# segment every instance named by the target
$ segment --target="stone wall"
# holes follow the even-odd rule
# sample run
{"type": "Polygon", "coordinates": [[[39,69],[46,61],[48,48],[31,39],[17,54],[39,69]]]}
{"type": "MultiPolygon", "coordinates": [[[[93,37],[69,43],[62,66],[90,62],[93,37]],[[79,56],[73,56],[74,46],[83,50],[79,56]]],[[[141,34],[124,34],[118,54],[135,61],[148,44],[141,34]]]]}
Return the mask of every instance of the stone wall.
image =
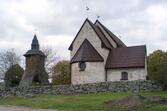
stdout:
{"type": "Polygon", "coordinates": [[[103,92],[131,92],[148,91],[158,91],[162,90],[162,87],[158,83],[151,81],[119,81],[117,82],[105,82],[88,84],[78,85],[59,85],[51,86],[53,85],[47,86],[35,86],[24,88],[19,87],[11,88],[0,88],[0,96],[2,97],[19,96],[26,96],[40,94],[46,94],[61,95],[65,95],[82,94],[94,93],[103,92]]]}

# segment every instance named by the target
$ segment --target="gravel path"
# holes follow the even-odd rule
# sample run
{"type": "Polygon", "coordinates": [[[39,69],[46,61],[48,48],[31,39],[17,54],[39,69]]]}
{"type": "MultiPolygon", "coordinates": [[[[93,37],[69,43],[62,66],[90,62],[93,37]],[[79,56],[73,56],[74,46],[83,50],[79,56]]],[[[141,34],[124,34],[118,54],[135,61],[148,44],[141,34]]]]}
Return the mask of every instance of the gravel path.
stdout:
{"type": "Polygon", "coordinates": [[[0,111],[57,111],[59,110],[55,110],[43,109],[35,109],[26,107],[16,106],[6,106],[0,105],[0,111]]]}

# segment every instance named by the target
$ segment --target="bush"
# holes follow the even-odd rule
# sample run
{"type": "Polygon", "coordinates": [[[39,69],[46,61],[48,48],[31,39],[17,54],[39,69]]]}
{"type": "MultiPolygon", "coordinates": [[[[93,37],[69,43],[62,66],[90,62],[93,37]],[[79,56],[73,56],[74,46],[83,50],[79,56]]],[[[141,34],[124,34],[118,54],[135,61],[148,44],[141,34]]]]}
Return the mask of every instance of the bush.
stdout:
{"type": "Polygon", "coordinates": [[[63,75],[56,75],[53,80],[53,84],[57,85],[61,85],[70,84],[71,83],[70,80],[70,75],[65,75],[61,74],[63,75]]]}
{"type": "Polygon", "coordinates": [[[58,62],[53,68],[53,84],[59,85],[62,84],[70,84],[71,83],[70,72],[70,65],[69,61],[66,61],[65,60],[58,62]]]}
{"type": "Polygon", "coordinates": [[[167,52],[164,52],[160,50],[156,50],[158,51],[155,51],[151,54],[148,56],[148,75],[150,80],[154,80],[159,82],[162,83],[162,84],[165,90],[166,88],[167,90],[167,52]]]}
{"type": "Polygon", "coordinates": [[[6,71],[5,76],[4,81],[5,79],[5,84],[7,87],[11,87],[18,86],[24,72],[23,68],[20,67],[20,65],[16,64],[12,66],[7,70],[7,73],[6,71]]]}

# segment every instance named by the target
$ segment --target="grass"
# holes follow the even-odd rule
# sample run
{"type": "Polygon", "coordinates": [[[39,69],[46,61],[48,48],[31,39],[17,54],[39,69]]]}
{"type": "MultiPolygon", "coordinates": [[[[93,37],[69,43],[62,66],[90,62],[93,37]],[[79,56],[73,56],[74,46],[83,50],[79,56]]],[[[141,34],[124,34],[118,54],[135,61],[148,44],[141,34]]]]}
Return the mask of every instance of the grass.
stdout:
{"type": "MultiPolygon", "coordinates": [[[[54,95],[40,95],[32,98],[28,98],[18,97],[8,98],[0,99],[0,104],[3,105],[13,105],[26,106],[35,108],[52,109],[56,109],[68,111],[105,111],[105,109],[103,103],[106,101],[120,99],[127,96],[133,94],[131,93],[97,93],[99,94],[94,94],[76,95],[71,96],[67,95],[56,96],[54,95]]],[[[163,105],[157,104],[158,105],[154,105],[147,107],[139,109],[138,111],[167,111],[167,105],[163,105]]],[[[163,91],[165,92],[141,92],[140,94],[144,96],[160,96],[167,97],[167,91],[163,91]]]]}

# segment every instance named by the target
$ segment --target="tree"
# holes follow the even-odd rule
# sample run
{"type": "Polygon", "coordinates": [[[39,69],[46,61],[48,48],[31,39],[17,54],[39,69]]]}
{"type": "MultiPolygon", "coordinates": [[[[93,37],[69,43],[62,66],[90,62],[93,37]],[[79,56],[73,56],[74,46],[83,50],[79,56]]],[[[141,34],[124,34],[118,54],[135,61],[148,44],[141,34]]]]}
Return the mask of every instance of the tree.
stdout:
{"type": "Polygon", "coordinates": [[[8,69],[15,64],[19,64],[20,60],[21,62],[20,56],[17,55],[14,49],[9,49],[11,50],[8,50],[0,52],[0,72],[1,76],[5,77],[4,76],[5,74],[8,69]]]}
{"type": "Polygon", "coordinates": [[[18,86],[24,72],[23,68],[21,68],[21,66],[17,64],[16,64],[12,66],[8,69],[8,70],[5,75],[5,78],[4,78],[6,86],[11,86],[9,87],[18,86]]]}
{"type": "Polygon", "coordinates": [[[59,61],[53,68],[53,73],[54,71],[53,76],[53,83],[56,84],[70,84],[71,83],[70,72],[70,62],[65,60],[61,60],[63,61],[59,61]]]}
{"type": "Polygon", "coordinates": [[[153,80],[158,81],[163,84],[164,88],[167,88],[167,52],[164,52],[160,50],[157,50],[155,51],[151,54],[148,56],[148,75],[150,80],[153,80]]]}
{"type": "Polygon", "coordinates": [[[52,51],[54,50],[50,47],[49,46],[45,47],[43,46],[41,49],[44,54],[45,54],[46,58],[45,63],[45,67],[48,74],[52,74],[53,73],[52,70],[53,66],[57,63],[58,57],[57,58],[56,53],[53,53],[56,51],[52,51]]]}

